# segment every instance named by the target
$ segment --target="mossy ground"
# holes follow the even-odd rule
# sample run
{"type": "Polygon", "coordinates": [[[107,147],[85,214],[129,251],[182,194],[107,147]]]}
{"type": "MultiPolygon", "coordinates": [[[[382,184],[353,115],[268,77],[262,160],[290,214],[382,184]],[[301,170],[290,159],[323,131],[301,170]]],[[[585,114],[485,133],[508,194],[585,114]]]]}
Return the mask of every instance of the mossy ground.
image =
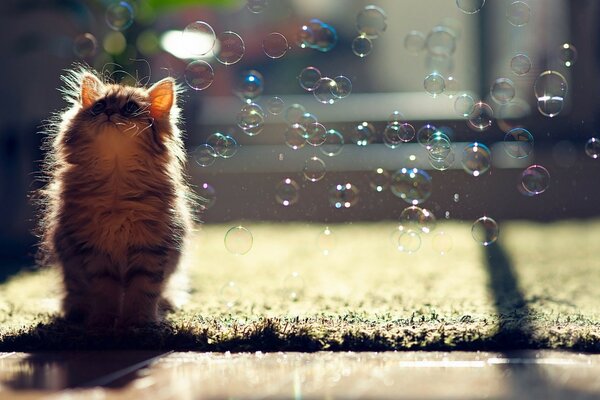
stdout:
{"type": "Polygon", "coordinates": [[[191,295],[188,303],[176,312],[169,315],[165,324],[124,334],[87,332],[58,318],[59,277],[56,270],[48,269],[22,272],[0,286],[0,351],[126,348],[231,351],[399,350],[404,349],[446,350],[500,350],[522,348],[556,348],[600,352],[600,258],[597,253],[600,240],[600,222],[567,222],[548,224],[512,222],[501,225],[498,245],[484,247],[474,242],[468,223],[452,222],[440,223],[433,233],[423,236],[420,249],[414,254],[402,254],[395,249],[390,238],[394,223],[358,223],[330,226],[336,243],[327,257],[318,249],[317,236],[324,226],[311,224],[282,224],[246,223],[254,238],[252,249],[244,256],[229,254],[222,243],[229,225],[204,225],[194,241],[189,271],[191,295]],[[452,239],[452,250],[443,256],[433,249],[433,236],[441,231],[452,239]],[[240,292],[231,295],[221,288],[233,280],[240,292]],[[290,298],[291,288],[301,289],[296,299],[290,298]],[[289,278],[296,271],[300,278],[289,278]]]}

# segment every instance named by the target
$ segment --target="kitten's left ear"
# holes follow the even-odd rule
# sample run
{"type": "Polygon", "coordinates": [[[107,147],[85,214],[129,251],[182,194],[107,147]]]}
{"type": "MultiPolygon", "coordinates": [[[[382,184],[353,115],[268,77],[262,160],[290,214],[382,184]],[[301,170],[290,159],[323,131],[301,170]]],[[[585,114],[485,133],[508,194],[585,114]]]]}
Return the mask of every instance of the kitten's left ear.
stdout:
{"type": "Polygon", "coordinates": [[[86,108],[90,106],[98,99],[103,83],[94,75],[90,73],[86,73],[82,76],[81,83],[81,95],[80,99],[83,107],[86,108]]]}
{"type": "Polygon", "coordinates": [[[165,78],[158,82],[148,89],[148,93],[150,98],[150,113],[155,118],[160,118],[168,116],[175,101],[175,82],[173,78],[165,78]]]}

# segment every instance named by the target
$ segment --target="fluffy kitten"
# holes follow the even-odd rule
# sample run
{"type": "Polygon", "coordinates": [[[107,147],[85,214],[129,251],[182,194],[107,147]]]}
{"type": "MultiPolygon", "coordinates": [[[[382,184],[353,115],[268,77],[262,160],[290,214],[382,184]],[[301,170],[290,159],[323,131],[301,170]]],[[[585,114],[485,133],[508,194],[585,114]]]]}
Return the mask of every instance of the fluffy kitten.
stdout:
{"type": "Polygon", "coordinates": [[[184,175],[185,152],[178,127],[177,86],[173,79],[167,77],[149,88],[129,87],[103,81],[85,68],[78,68],[63,77],[65,98],[71,106],[55,118],[46,167],[50,180],[43,192],[45,205],[42,220],[42,250],[61,266],[64,280],[65,295],[62,304],[64,315],[68,320],[85,323],[89,327],[105,328],[139,326],[157,322],[167,302],[164,295],[167,282],[180,263],[185,239],[192,226],[189,203],[190,193],[184,175]]]}

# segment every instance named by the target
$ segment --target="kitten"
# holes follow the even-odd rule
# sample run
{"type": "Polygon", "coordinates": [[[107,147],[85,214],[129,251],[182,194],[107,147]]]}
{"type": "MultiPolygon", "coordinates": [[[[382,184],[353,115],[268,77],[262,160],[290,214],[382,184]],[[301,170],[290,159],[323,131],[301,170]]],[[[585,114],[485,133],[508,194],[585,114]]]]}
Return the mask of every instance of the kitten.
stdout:
{"type": "Polygon", "coordinates": [[[65,98],[71,106],[55,119],[46,165],[49,181],[43,192],[45,203],[42,219],[42,250],[61,266],[65,292],[62,304],[63,313],[67,320],[84,323],[89,327],[103,328],[141,326],[158,322],[168,303],[164,295],[167,282],[180,263],[185,240],[193,225],[190,209],[190,192],[184,176],[185,153],[178,124],[179,110],[177,103],[178,86],[172,78],[163,79],[149,88],[131,87],[102,81],[97,75],[82,67],[63,76],[65,98]]]}

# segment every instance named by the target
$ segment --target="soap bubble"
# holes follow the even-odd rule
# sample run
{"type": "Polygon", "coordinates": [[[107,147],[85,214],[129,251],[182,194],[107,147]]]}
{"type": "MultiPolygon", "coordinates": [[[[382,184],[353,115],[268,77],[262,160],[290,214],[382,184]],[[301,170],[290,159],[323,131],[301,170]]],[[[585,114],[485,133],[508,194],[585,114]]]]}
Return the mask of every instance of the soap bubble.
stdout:
{"type": "Polygon", "coordinates": [[[320,103],[325,104],[333,104],[338,97],[334,94],[337,92],[337,87],[336,83],[332,78],[325,77],[318,80],[313,90],[313,95],[320,103]]]}
{"type": "Polygon", "coordinates": [[[195,90],[202,90],[206,89],[213,83],[214,79],[214,71],[210,64],[202,60],[197,60],[189,63],[186,68],[184,74],[185,80],[189,87],[195,90]]]}
{"type": "Polygon", "coordinates": [[[258,104],[254,103],[250,103],[242,106],[241,110],[237,113],[237,123],[240,128],[244,130],[253,128],[264,125],[265,116],[264,112],[258,104]]]}
{"type": "Polygon", "coordinates": [[[479,131],[484,131],[491,127],[493,123],[493,111],[491,107],[487,104],[483,102],[479,102],[474,105],[472,113],[468,116],[468,126],[473,129],[479,131]]]}
{"type": "Polygon", "coordinates": [[[314,91],[317,85],[322,76],[321,73],[317,68],[311,66],[303,69],[299,74],[298,79],[300,86],[304,89],[308,91],[314,91]]]}
{"type": "Polygon", "coordinates": [[[335,247],[336,242],[336,238],[332,231],[329,227],[325,227],[325,229],[318,234],[317,239],[317,245],[322,254],[326,256],[330,254],[335,247]]]}
{"type": "Polygon", "coordinates": [[[429,164],[435,169],[441,171],[447,170],[453,166],[456,158],[454,150],[451,147],[450,151],[446,157],[442,159],[438,159],[431,157],[429,157],[429,164]]]}
{"type": "Polygon", "coordinates": [[[488,147],[480,143],[475,142],[466,146],[463,151],[462,164],[465,171],[469,174],[476,177],[479,176],[488,171],[491,166],[491,153],[488,147]]]}
{"type": "Polygon", "coordinates": [[[419,31],[413,30],[408,33],[405,38],[404,42],[404,46],[407,51],[413,54],[418,54],[425,49],[426,37],[423,33],[419,31]]]}
{"type": "Polygon", "coordinates": [[[247,135],[253,137],[251,136],[255,136],[259,134],[263,131],[264,125],[260,125],[250,128],[242,129],[243,132],[247,135]]]}
{"type": "Polygon", "coordinates": [[[335,129],[331,129],[327,131],[324,143],[320,146],[320,150],[323,154],[331,157],[339,155],[343,149],[344,141],[343,135],[335,129]]]}
{"type": "Polygon", "coordinates": [[[415,206],[409,206],[402,211],[399,218],[399,224],[398,229],[401,231],[415,231],[425,233],[429,233],[435,228],[436,222],[435,216],[428,210],[415,206]]]}
{"type": "Polygon", "coordinates": [[[533,150],[534,142],[534,137],[529,131],[523,128],[514,128],[505,135],[503,144],[505,152],[511,157],[519,159],[529,156],[533,150]]]}
{"type": "Polygon", "coordinates": [[[193,158],[198,165],[202,167],[206,167],[210,166],[214,163],[217,156],[215,151],[210,145],[206,144],[201,144],[194,150],[193,154],[193,158]]]}
{"type": "Polygon", "coordinates": [[[337,184],[332,187],[329,192],[329,202],[331,206],[337,209],[345,208],[349,208],[353,206],[358,202],[358,198],[359,192],[357,188],[350,183],[345,183],[343,184],[337,184]]]}
{"type": "Polygon", "coordinates": [[[108,6],[106,11],[105,18],[108,25],[111,29],[117,31],[121,31],[125,30],[131,26],[133,22],[134,18],[134,11],[132,6],[128,2],[124,1],[118,1],[108,6]]]}
{"type": "Polygon", "coordinates": [[[506,78],[497,78],[493,84],[490,89],[490,93],[493,100],[500,104],[505,104],[511,101],[515,97],[516,91],[513,83],[510,79],[506,78]]]}
{"type": "MultiPolygon", "coordinates": [[[[311,125],[317,123],[318,121],[317,117],[313,114],[308,112],[305,112],[299,119],[298,123],[303,126],[307,131],[311,125]]],[[[305,133],[305,138],[307,138],[309,133],[305,133]]]]}
{"type": "Polygon", "coordinates": [[[284,134],[285,138],[285,142],[287,146],[294,150],[301,148],[307,143],[305,138],[306,134],[306,130],[301,124],[295,123],[288,127],[284,134]]]}
{"type": "Polygon", "coordinates": [[[94,56],[96,52],[97,48],[97,41],[95,37],[90,33],[86,33],[78,36],[74,39],[73,46],[73,50],[76,56],[82,58],[86,58],[94,56]]]}
{"type": "Polygon", "coordinates": [[[600,139],[593,137],[588,140],[585,145],[585,153],[590,157],[594,159],[596,159],[600,158],[600,139]]]}
{"type": "Polygon", "coordinates": [[[311,28],[307,27],[309,26],[305,24],[300,26],[300,27],[295,33],[295,41],[299,48],[309,48],[313,46],[315,41],[314,34],[311,28]]]}
{"type": "Polygon", "coordinates": [[[540,165],[532,165],[527,168],[522,172],[521,177],[521,182],[524,189],[529,193],[535,195],[543,193],[548,188],[550,180],[550,175],[547,169],[540,165]]]}
{"type": "Polygon", "coordinates": [[[229,135],[224,135],[218,132],[211,135],[207,138],[207,144],[213,148],[215,152],[215,156],[218,156],[224,158],[230,158],[234,156],[237,152],[239,146],[237,142],[234,138],[229,135]]]}
{"type": "Polygon", "coordinates": [[[375,136],[376,132],[375,127],[370,123],[365,121],[356,125],[355,125],[351,133],[351,141],[355,144],[359,146],[365,146],[371,143],[375,140],[375,136]]]}
{"type": "Polygon", "coordinates": [[[517,75],[521,76],[527,74],[531,69],[532,63],[530,59],[527,55],[523,54],[517,54],[511,59],[510,66],[512,71],[517,75]]]}
{"type": "Polygon", "coordinates": [[[388,189],[390,185],[391,181],[391,177],[389,173],[382,168],[378,168],[373,171],[369,173],[369,184],[370,188],[377,192],[382,192],[388,189]]]}
{"type": "Polygon", "coordinates": [[[215,205],[216,199],[216,191],[213,186],[206,182],[201,183],[196,191],[199,198],[198,202],[199,204],[200,211],[204,211],[210,208],[215,205]]]}
{"type": "Polygon", "coordinates": [[[335,89],[333,93],[336,98],[341,99],[349,96],[352,90],[352,83],[348,77],[344,76],[338,76],[333,79],[335,83],[335,89]]]}
{"type": "Polygon", "coordinates": [[[314,123],[306,127],[306,142],[310,145],[315,147],[320,146],[325,142],[327,134],[327,130],[322,124],[318,123],[314,123]]]}
{"type": "Polygon", "coordinates": [[[432,137],[426,146],[430,158],[436,161],[440,161],[444,160],[448,157],[452,150],[452,146],[449,138],[444,134],[436,131],[436,136],[432,137]]]}
{"type": "Polygon", "coordinates": [[[241,73],[238,78],[236,86],[236,93],[241,99],[246,101],[255,99],[262,94],[264,87],[264,82],[263,75],[259,72],[255,70],[246,70],[241,73]]]}
{"type": "Polygon", "coordinates": [[[459,85],[458,82],[455,77],[451,76],[449,76],[445,81],[445,86],[444,93],[451,99],[452,99],[456,96],[459,89],[459,85]]]}
{"type": "Polygon", "coordinates": [[[303,279],[298,272],[292,272],[284,279],[283,284],[283,290],[286,296],[292,301],[296,301],[303,296],[305,283],[303,279]]]}
{"type": "Polygon", "coordinates": [[[234,281],[230,281],[223,286],[220,290],[219,294],[222,302],[229,308],[234,307],[238,302],[241,296],[241,291],[237,285],[234,281]]]}
{"type": "Polygon", "coordinates": [[[508,22],[514,26],[519,27],[526,25],[529,21],[531,12],[530,8],[525,2],[521,1],[515,1],[508,6],[506,15],[508,22]]]}
{"type": "Polygon", "coordinates": [[[337,43],[338,39],[338,35],[336,30],[332,26],[321,21],[317,19],[311,19],[308,24],[308,28],[312,31],[312,42],[309,43],[310,47],[319,51],[323,52],[327,52],[333,49],[337,43]]]}
{"type": "Polygon", "coordinates": [[[352,50],[354,54],[362,58],[365,57],[371,53],[373,46],[371,39],[363,35],[358,35],[360,36],[356,36],[352,42],[352,50]]]}
{"type": "Polygon", "coordinates": [[[432,181],[430,176],[426,171],[415,168],[403,168],[392,174],[391,190],[393,194],[410,204],[415,205],[423,203],[430,197],[432,189],[432,181]]]}
{"type": "Polygon", "coordinates": [[[322,180],[326,173],[326,167],[324,162],[319,157],[314,156],[306,160],[303,170],[303,174],[306,179],[312,182],[316,182],[322,180]]]}
{"type": "Polygon", "coordinates": [[[450,56],[454,53],[456,46],[456,37],[450,30],[445,27],[441,26],[435,26],[432,30],[428,35],[426,39],[426,45],[429,52],[434,55],[443,56],[450,56]]]}
{"type": "Polygon", "coordinates": [[[275,96],[270,98],[267,102],[267,110],[273,115],[277,115],[279,114],[283,111],[284,107],[284,101],[279,97],[275,96]]]}
{"type": "Polygon", "coordinates": [[[371,39],[377,38],[387,29],[387,16],[382,8],[372,5],[368,5],[358,13],[356,21],[356,27],[359,33],[371,39]]]}
{"type": "Polygon", "coordinates": [[[302,116],[306,113],[306,109],[302,105],[295,103],[286,108],[284,116],[286,121],[291,124],[298,123],[301,121],[302,116]]]}
{"type": "Polygon", "coordinates": [[[226,31],[219,34],[217,37],[219,44],[218,50],[215,54],[215,58],[221,63],[225,65],[231,65],[240,61],[244,55],[245,51],[245,45],[243,40],[237,33],[230,31],[226,31]]]}
{"type": "Polygon", "coordinates": [[[247,4],[246,5],[249,11],[253,13],[260,13],[264,11],[267,8],[268,2],[267,0],[247,0],[247,4]]]}
{"type": "Polygon", "coordinates": [[[563,75],[556,71],[548,70],[541,73],[536,80],[534,84],[534,93],[538,102],[538,109],[543,116],[554,117],[559,114],[562,110],[567,92],[567,82],[563,75]]]}
{"type": "Polygon", "coordinates": [[[188,53],[193,56],[201,56],[210,52],[214,47],[216,40],[216,36],[212,27],[207,23],[203,21],[195,21],[186,26],[182,33],[182,43],[188,53]]]}
{"type": "Polygon", "coordinates": [[[467,117],[473,113],[475,105],[475,101],[470,95],[466,94],[462,94],[457,96],[453,106],[455,110],[459,115],[463,117],[467,117]]]}
{"type": "Polygon", "coordinates": [[[403,142],[402,137],[403,139],[402,124],[398,122],[392,122],[387,124],[384,130],[383,135],[383,140],[385,145],[390,148],[395,148],[403,142]]]}
{"type": "Polygon", "coordinates": [[[388,123],[395,123],[393,122],[399,123],[403,122],[405,120],[405,116],[399,111],[395,110],[390,115],[388,119],[388,123]]]}
{"type": "Polygon", "coordinates": [[[423,126],[417,131],[417,142],[423,146],[426,147],[432,138],[433,138],[437,131],[437,129],[434,125],[428,124],[427,124],[423,126]]]}
{"type": "Polygon", "coordinates": [[[443,231],[440,231],[435,234],[432,239],[432,244],[433,250],[440,254],[440,255],[444,255],[448,254],[451,250],[453,246],[453,241],[452,236],[448,234],[443,231]]]}
{"type": "Polygon", "coordinates": [[[397,249],[402,252],[406,253],[411,254],[419,250],[421,245],[421,240],[420,236],[417,232],[413,231],[404,231],[399,233],[397,245],[397,249]]]}
{"type": "Polygon", "coordinates": [[[563,62],[566,67],[571,67],[575,63],[577,59],[578,53],[574,45],[568,43],[564,43],[560,48],[559,55],[560,60],[563,62]]]}
{"type": "Polygon", "coordinates": [[[467,14],[474,14],[480,11],[484,5],[485,4],[485,0],[456,0],[456,3],[459,9],[463,12],[467,14]]]}
{"type": "Polygon", "coordinates": [[[276,185],[275,192],[275,197],[277,202],[282,205],[287,207],[298,202],[299,196],[300,187],[293,179],[289,178],[285,178],[276,185]]]}
{"type": "Polygon", "coordinates": [[[262,44],[263,50],[266,55],[271,58],[276,59],[283,57],[286,53],[289,47],[288,42],[284,35],[278,32],[274,32],[267,35],[263,40],[262,44]]]}
{"type": "Polygon", "coordinates": [[[424,83],[424,87],[427,92],[435,97],[440,94],[444,92],[445,88],[445,82],[444,77],[437,73],[432,73],[425,78],[424,83]]]}
{"type": "Polygon", "coordinates": [[[497,240],[499,234],[499,230],[498,225],[495,220],[487,216],[483,216],[474,222],[471,228],[471,232],[474,239],[477,243],[487,246],[493,243],[497,240]]]}
{"type": "Polygon", "coordinates": [[[253,243],[253,237],[250,231],[246,228],[240,225],[235,227],[230,228],[226,233],[224,240],[225,248],[230,252],[237,255],[243,255],[249,252],[252,247],[253,243]]]}

